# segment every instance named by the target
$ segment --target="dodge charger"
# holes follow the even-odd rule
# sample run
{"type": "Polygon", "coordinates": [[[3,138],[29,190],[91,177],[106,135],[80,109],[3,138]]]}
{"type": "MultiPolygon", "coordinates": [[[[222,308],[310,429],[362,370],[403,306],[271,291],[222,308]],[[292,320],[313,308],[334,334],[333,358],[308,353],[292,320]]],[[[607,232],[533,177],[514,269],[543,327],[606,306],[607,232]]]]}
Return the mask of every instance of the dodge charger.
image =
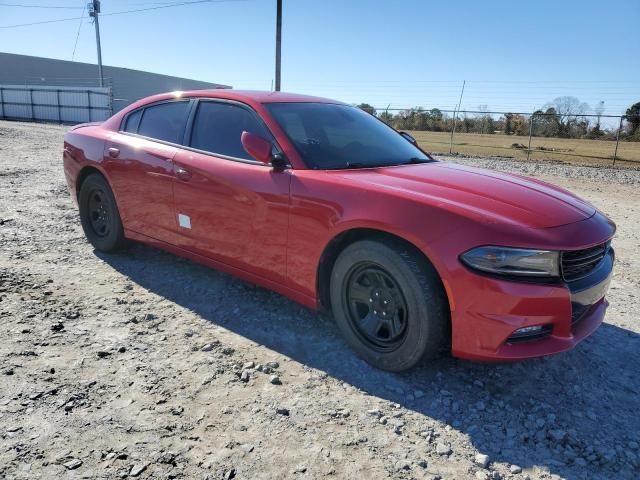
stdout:
{"type": "Polygon", "coordinates": [[[410,134],[394,130],[374,116],[348,104],[322,98],[276,92],[205,90],[162,94],[138,101],[103,122],[79,125],[67,132],[64,141],[64,172],[87,239],[97,251],[111,252],[135,241],[172,252],[275,291],[309,307],[330,311],[345,341],[368,363],[385,370],[402,371],[445,350],[457,357],[482,361],[512,361],[565,352],[596,330],[603,321],[614,260],[611,242],[616,226],[592,205],[566,190],[532,178],[438,161],[420,148],[410,134]]]}

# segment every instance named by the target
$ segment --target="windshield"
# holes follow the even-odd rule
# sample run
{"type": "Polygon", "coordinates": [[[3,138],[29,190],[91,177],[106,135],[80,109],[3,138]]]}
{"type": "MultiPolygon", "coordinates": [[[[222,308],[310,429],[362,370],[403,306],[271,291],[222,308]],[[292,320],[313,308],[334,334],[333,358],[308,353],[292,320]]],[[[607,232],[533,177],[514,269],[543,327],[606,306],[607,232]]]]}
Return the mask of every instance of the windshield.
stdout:
{"type": "Polygon", "coordinates": [[[360,168],[428,162],[433,160],[398,133],[378,119],[356,107],[346,105],[319,103],[270,103],[265,106],[283,129],[309,168],[320,169],[360,168]]]}

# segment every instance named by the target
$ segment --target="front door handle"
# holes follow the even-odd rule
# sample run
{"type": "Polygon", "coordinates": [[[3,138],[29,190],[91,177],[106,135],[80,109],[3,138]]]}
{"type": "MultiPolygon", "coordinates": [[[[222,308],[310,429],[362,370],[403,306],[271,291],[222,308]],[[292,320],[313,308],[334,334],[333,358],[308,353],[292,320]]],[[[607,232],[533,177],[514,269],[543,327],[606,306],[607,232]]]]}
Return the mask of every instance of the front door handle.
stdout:
{"type": "Polygon", "coordinates": [[[190,172],[185,169],[181,167],[177,167],[175,171],[176,177],[183,181],[188,181],[190,180],[192,176],[190,172]]]}
{"type": "Polygon", "coordinates": [[[114,147],[110,147],[109,149],[108,147],[108,152],[109,156],[113,158],[117,158],[119,156],[120,152],[120,151],[118,148],[114,147]]]}

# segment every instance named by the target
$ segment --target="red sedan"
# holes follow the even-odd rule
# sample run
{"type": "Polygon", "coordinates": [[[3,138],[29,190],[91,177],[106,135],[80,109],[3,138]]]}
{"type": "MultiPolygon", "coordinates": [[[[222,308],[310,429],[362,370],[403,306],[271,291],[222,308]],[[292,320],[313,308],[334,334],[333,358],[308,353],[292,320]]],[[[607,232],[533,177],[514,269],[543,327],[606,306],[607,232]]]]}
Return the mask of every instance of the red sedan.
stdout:
{"type": "Polygon", "coordinates": [[[158,247],[227,272],[276,291],[311,308],[328,308],[349,345],[370,364],[388,371],[402,371],[445,348],[460,358],[483,360],[517,360],[567,351],[596,330],[603,320],[614,258],[611,242],[616,226],[595,208],[568,191],[534,179],[437,161],[420,149],[407,133],[399,133],[360,109],[333,100],[281,93],[214,90],[167,93],[138,101],[101,124],[78,125],[64,136],[64,169],[87,238],[97,250],[108,252],[123,247],[128,239],[158,247]]]}

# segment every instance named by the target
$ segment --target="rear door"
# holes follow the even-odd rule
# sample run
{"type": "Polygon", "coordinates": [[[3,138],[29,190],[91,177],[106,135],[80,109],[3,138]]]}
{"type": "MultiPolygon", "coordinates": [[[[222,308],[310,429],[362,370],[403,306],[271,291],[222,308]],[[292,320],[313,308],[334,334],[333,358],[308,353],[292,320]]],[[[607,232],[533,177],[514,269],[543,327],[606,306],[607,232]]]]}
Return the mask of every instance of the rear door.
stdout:
{"type": "Polygon", "coordinates": [[[105,164],[112,182],[125,228],[153,238],[171,243],[175,240],[177,225],[173,210],[173,184],[174,168],[173,159],[178,147],[182,140],[191,103],[189,99],[157,103],[132,112],[124,119],[122,130],[112,136],[105,144],[105,164]]]}
{"type": "Polygon", "coordinates": [[[234,102],[201,99],[194,109],[192,126],[185,136],[185,148],[179,150],[174,158],[176,169],[174,192],[175,214],[179,224],[179,246],[193,252],[275,281],[284,282],[286,273],[286,256],[289,204],[290,170],[275,171],[269,166],[253,160],[243,148],[240,139],[242,131],[248,131],[273,141],[272,136],[255,111],[244,105],[234,102]]]}

